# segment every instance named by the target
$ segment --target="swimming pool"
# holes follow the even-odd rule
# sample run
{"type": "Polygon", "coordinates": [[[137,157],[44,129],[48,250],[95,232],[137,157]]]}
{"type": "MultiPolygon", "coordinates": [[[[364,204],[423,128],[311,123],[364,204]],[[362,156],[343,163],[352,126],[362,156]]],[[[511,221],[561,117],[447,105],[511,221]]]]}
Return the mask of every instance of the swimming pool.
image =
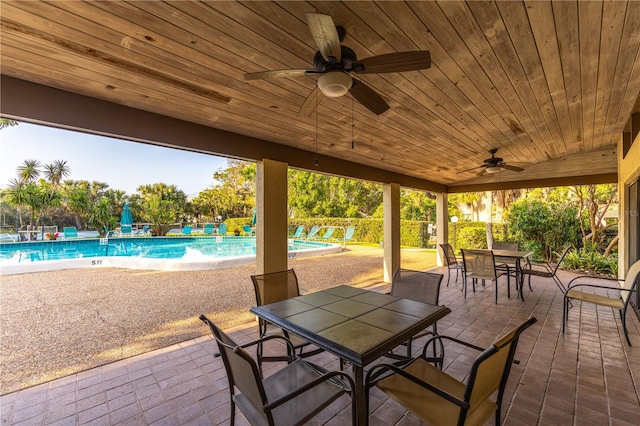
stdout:
{"type": "MultiPolygon", "coordinates": [[[[214,237],[161,237],[111,238],[47,241],[38,241],[15,243],[0,243],[0,275],[89,267],[118,267],[134,269],[171,270],[190,270],[215,269],[255,263],[256,237],[216,236],[214,237]]],[[[304,257],[341,251],[341,245],[313,241],[297,240],[289,240],[289,258],[304,257]]]]}

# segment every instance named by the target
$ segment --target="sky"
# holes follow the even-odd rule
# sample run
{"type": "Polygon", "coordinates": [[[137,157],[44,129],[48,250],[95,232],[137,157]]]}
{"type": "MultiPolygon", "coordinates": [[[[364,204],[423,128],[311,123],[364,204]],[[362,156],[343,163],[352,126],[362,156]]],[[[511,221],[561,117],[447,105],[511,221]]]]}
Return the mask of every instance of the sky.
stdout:
{"type": "Polygon", "coordinates": [[[106,182],[112,189],[124,190],[127,194],[133,194],[140,185],[158,183],[172,184],[189,196],[193,196],[214,184],[213,173],[228,166],[226,158],[116,139],[25,123],[0,130],[0,187],[5,188],[11,178],[17,177],[17,167],[27,159],[36,159],[42,164],[50,164],[56,160],[65,160],[70,170],[70,175],[65,179],[106,182]]]}

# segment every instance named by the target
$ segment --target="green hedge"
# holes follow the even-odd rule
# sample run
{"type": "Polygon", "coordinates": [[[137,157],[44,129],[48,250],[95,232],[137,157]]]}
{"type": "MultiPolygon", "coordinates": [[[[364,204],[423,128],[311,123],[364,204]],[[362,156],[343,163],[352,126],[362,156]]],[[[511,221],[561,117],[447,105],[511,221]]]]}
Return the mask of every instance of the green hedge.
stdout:
{"type": "MultiPolygon", "coordinates": [[[[290,220],[289,225],[289,233],[293,234],[299,225],[303,225],[306,233],[314,226],[335,226],[342,227],[355,226],[354,241],[360,242],[377,244],[383,241],[384,230],[383,219],[326,218],[310,218],[308,219],[290,220]]],[[[400,242],[402,246],[427,248],[433,246],[430,240],[428,230],[428,222],[401,220],[401,235],[400,242]]],[[[334,232],[333,237],[338,240],[344,236],[343,229],[338,228],[334,232]]]]}

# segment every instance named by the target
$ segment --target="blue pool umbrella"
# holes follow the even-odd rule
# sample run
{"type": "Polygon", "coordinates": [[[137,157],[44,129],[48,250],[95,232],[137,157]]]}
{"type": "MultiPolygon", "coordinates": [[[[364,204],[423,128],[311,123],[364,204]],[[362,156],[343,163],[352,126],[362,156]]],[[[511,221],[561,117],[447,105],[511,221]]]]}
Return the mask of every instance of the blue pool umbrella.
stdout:
{"type": "Polygon", "coordinates": [[[120,224],[123,225],[131,225],[133,224],[133,220],[131,212],[128,203],[125,203],[122,214],[120,224]]]}
{"type": "Polygon", "coordinates": [[[257,209],[254,208],[253,218],[252,219],[251,226],[255,226],[257,218],[257,209]]]}

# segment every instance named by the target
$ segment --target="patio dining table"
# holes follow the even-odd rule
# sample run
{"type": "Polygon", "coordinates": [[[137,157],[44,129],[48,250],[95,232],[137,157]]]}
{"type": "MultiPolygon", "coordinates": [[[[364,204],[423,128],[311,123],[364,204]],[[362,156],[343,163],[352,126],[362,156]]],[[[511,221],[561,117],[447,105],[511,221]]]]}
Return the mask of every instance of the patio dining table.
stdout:
{"type": "Polygon", "coordinates": [[[368,416],[366,409],[364,383],[364,367],[384,355],[389,351],[451,312],[447,307],[426,304],[385,294],[342,285],[332,288],[266,305],[251,308],[250,312],[274,324],[347,361],[352,364],[355,386],[354,399],[357,404],[357,425],[368,425],[368,416]]]}

